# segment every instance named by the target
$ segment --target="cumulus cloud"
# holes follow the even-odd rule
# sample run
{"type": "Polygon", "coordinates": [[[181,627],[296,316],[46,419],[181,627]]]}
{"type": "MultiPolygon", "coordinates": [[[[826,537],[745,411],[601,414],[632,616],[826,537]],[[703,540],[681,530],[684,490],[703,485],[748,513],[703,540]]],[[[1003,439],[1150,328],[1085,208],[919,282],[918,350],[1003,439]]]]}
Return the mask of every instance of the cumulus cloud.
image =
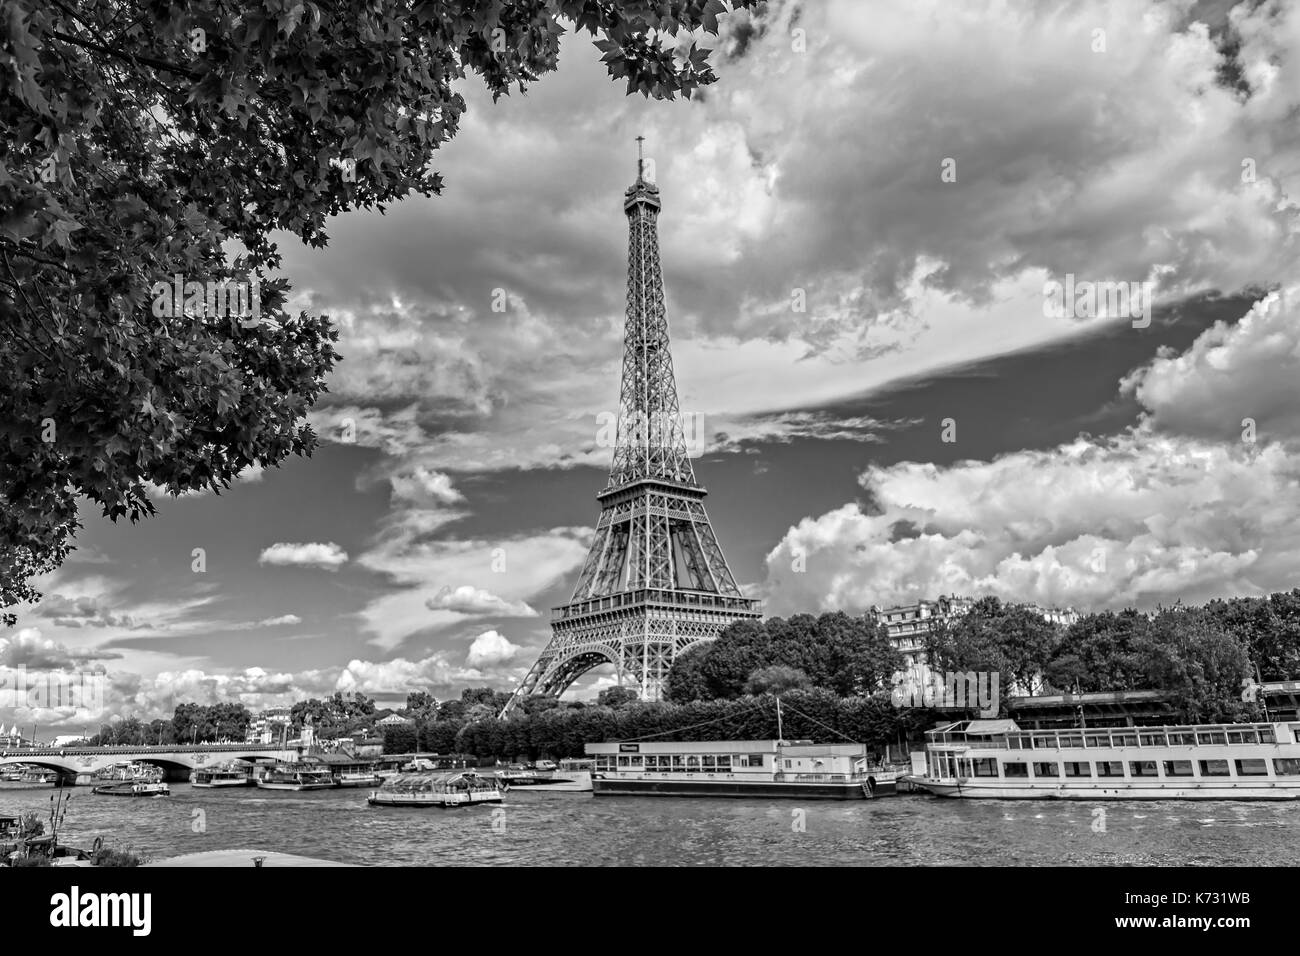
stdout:
{"type": "Polygon", "coordinates": [[[1239,325],[1209,329],[1181,356],[1163,355],[1124,381],[1146,406],[1142,421],[1119,436],[1079,439],[1052,449],[1019,451],[988,461],[962,461],[948,467],[910,462],[870,469],[860,477],[872,507],[849,504],[794,526],[767,558],[769,611],[780,612],[802,607],[861,609],[947,593],[994,594],[1006,599],[1096,607],[1140,606],[1291,588],[1300,554],[1300,515],[1294,507],[1300,459],[1291,423],[1278,399],[1279,381],[1267,368],[1274,359],[1286,363],[1300,344],[1300,324],[1283,319],[1286,295],[1263,300],[1239,325]],[[1245,442],[1219,420],[1241,421],[1240,407],[1254,407],[1280,438],[1245,442]]]}
{"type": "Polygon", "coordinates": [[[448,610],[467,615],[517,617],[536,617],[539,613],[523,602],[514,602],[508,601],[482,588],[478,588],[468,585],[463,585],[455,588],[444,587],[432,598],[426,601],[426,607],[432,610],[448,610]]]}
{"type": "Polygon", "coordinates": [[[394,474],[389,477],[394,500],[420,505],[448,506],[463,502],[465,497],[454,488],[448,475],[424,467],[416,466],[407,472],[394,474]]]}
{"type": "Polygon", "coordinates": [[[514,659],[521,649],[495,630],[490,630],[476,636],[467,651],[466,662],[472,668],[491,668],[508,662],[514,659]]]}
{"type": "Polygon", "coordinates": [[[335,571],[348,561],[348,555],[339,545],[331,543],[277,543],[263,550],[259,556],[259,563],[280,566],[293,566],[316,567],[331,571],[335,571]]]}
{"type": "Polygon", "coordinates": [[[43,637],[38,628],[21,628],[8,638],[0,637],[0,668],[28,668],[34,670],[57,670],[83,667],[94,661],[118,659],[122,655],[111,651],[88,649],[73,649],[43,637]]]}

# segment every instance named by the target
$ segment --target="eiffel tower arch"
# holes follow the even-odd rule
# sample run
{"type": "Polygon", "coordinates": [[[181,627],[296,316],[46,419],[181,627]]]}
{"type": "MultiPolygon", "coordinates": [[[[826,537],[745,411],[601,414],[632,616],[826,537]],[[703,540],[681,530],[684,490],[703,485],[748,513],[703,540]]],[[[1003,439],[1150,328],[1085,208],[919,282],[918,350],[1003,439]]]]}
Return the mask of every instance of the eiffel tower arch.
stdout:
{"type": "Polygon", "coordinates": [[[620,685],[634,687],[642,700],[659,700],[674,658],[692,644],[716,638],[731,622],[761,617],[758,602],[744,596],[735,581],[704,508],[705,488],[698,483],[688,452],[670,352],[657,235],[657,220],[661,205],[658,186],[645,180],[640,159],[637,180],[625,193],[624,210],[629,222],[629,255],[624,357],[615,449],[607,487],[596,497],[602,505],[595,536],[569,602],[552,612],[552,638],[503,710],[503,717],[530,696],[557,697],[585,672],[606,663],[614,665],[620,685]]]}

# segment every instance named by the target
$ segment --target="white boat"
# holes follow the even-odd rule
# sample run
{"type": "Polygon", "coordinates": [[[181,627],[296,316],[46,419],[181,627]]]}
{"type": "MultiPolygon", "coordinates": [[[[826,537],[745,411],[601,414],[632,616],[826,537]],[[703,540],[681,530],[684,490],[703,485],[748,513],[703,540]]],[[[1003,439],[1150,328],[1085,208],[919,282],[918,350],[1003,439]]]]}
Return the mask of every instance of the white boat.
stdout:
{"type": "Polygon", "coordinates": [[[281,764],[268,769],[263,775],[256,778],[256,786],[261,789],[299,792],[334,788],[336,784],[329,770],[313,764],[281,764]]]}
{"type": "Polygon", "coordinates": [[[432,806],[451,807],[487,803],[501,803],[505,793],[494,777],[481,776],[471,771],[451,771],[447,772],[420,772],[400,775],[385,782],[383,786],[368,795],[368,804],[375,806],[397,806],[401,807],[432,806]]]}
{"type": "Polygon", "coordinates": [[[535,770],[512,770],[496,771],[496,777],[511,790],[526,791],[571,792],[593,792],[593,782],[594,760],[562,760],[559,767],[548,761],[538,761],[535,770]]]}
{"type": "Polygon", "coordinates": [[[129,797],[161,797],[170,795],[170,790],[168,784],[161,782],[123,782],[93,787],[92,793],[102,795],[129,797]]]}
{"type": "Polygon", "coordinates": [[[595,758],[594,795],[708,796],[819,799],[861,799],[894,794],[901,771],[874,763],[862,744],[814,744],[810,741],[765,740],[761,741],[718,741],[609,743],[587,744],[584,750],[595,758]]]}
{"type": "Polygon", "coordinates": [[[974,799],[1052,799],[1117,800],[1226,799],[1231,800],[1300,799],[1300,723],[1258,723],[1022,731],[1012,720],[965,720],[926,733],[925,773],[908,778],[923,789],[940,796],[974,799]]]}
{"type": "Polygon", "coordinates": [[[191,776],[191,785],[196,788],[213,788],[242,787],[251,785],[253,781],[247,768],[231,766],[217,767],[196,769],[191,776]]]}

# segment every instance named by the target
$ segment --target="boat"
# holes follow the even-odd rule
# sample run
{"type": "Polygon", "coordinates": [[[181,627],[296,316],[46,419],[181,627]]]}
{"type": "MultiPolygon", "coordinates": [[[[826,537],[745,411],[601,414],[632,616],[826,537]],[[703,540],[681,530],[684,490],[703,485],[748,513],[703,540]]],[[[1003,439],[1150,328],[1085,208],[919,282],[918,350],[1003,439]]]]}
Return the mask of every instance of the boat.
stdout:
{"type": "Polygon", "coordinates": [[[153,765],[135,762],[121,762],[102,769],[93,775],[93,780],[97,783],[132,782],[156,783],[162,782],[165,776],[163,769],[153,765]]]}
{"type": "Polygon", "coordinates": [[[334,774],[335,785],[341,788],[355,788],[379,786],[385,781],[378,772],[359,772],[353,771],[334,774]]]}
{"type": "Polygon", "coordinates": [[[1011,719],[956,722],[927,732],[924,773],[911,778],[921,788],[942,797],[997,799],[1171,800],[1176,799],[1300,799],[1300,723],[1250,723],[1041,730],[1023,730],[1011,719]]]}
{"type": "Polygon", "coordinates": [[[511,790],[563,792],[593,792],[592,776],[594,769],[594,760],[563,760],[558,767],[549,761],[539,761],[533,770],[507,769],[495,772],[495,776],[511,790]]]}
{"type": "Polygon", "coordinates": [[[196,788],[217,788],[250,786],[253,782],[247,767],[240,767],[232,764],[194,770],[191,775],[191,785],[196,788]]]}
{"type": "Polygon", "coordinates": [[[22,780],[24,772],[21,768],[12,768],[0,772],[0,782],[18,782],[22,780]]]}
{"type": "Polygon", "coordinates": [[[276,764],[267,770],[264,774],[256,779],[257,788],[271,790],[304,791],[331,789],[336,786],[332,773],[326,768],[319,765],[300,763],[276,764]]]}
{"type": "Polygon", "coordinates": [[[371,806],[397,806],[401,807],[430,806],[452,807],[486,803],[500,803],[504,797],[504,790],[496,778],[462,770],[463,771],[419,772],[399,775],[385,782],[382,787],[369,793],[367,801],[371,806]]]}
{"type": "Polygon", "coordinates": [[[170,787],[164,782],[122,782],[93,787],[92,793],[100,795],[131,797],[162,797],[170,795],[170,787]]]}
{"type": "Polygon", "coordinates": [[[810,741],[763,740],[757,741],[630,742],[586,744],[585,752],[594,758],[593,793],[597,795],[707,796],[820,799],[866,799],[894,794],[903,771],[874,762],[862,744],[815,744],[810,741]]]}
{"type": "Polygon", "coordinates": [[[58,776],[56,772],[52,771],[45,771],[35,768],[29,768],[24,772],[20,778],[20,782],[26,783],[53,784],[57,782],[58,776]]]}

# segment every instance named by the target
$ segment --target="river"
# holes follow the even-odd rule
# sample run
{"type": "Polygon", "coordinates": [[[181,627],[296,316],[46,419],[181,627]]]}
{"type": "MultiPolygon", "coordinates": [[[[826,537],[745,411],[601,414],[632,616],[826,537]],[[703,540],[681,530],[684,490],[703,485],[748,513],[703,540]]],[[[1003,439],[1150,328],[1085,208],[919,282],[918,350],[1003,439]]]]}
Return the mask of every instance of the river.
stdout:
{"type": "MultiPolygon", "coordinates": [[[[216,849],[253,848],[369,865],[867,865],[1149,864],[1154,865],[1300,865],[1300,803],[1159,801],[1153,802],[960,801],[912,795],[851,802],[593,796],[589,794],[513,792],[502,805],[457,809],[369,808],[362,789],[296,793],[250,789],[196,790],[187,784],[173,784],[170,798],[132,799],[93,795],[89,787],[75,787],[59,842],[88,847],[94,839],[156,859],[216,849]]],[[[0,783],[0,816],[30,809],[47,814],[52,789],[0,783]]]]}

